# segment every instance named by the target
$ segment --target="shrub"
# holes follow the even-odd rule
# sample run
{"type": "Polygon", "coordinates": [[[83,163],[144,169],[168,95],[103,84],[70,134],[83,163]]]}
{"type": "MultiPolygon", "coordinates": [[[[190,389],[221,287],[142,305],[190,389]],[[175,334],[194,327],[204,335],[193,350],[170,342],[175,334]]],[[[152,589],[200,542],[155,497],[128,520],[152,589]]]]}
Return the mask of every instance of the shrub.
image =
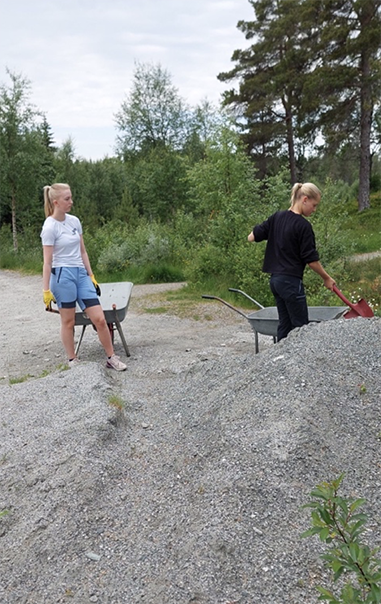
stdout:
{"type": "Polygon", "coordinates": [[[164,263],[157,263],[159,264],[148,265],[144,267],[144,283],[168,283],[184,281],[185,277],[184,272],[180,268],[164,263]]]}
{"type": "MultiPolygon", "coordinates": [[[[115,240],[109,240],[107,236],[104,241],[105,244],[98,257],[97,267],[101,272],[114,271],[122,271],[132,265],[139,266],[150,265],[154,262],[161,262],[165,261],[170,262],[172,258],[172,246],[170,234],[168,227],[157,223],[152,223],[142,222],[134,231],[130,232],[126,229],[120,230],[119,228],[115,234],[115,240]]],[[[108,236],[111,233],[107,229],[108,236]]]]}
{"type": "Polygon", "coordinates": [[[351,581],[346,582],[338,595],[323,587],[317,587],[320,593],[319,600],[325,600],[332,604],[379,604],[381,600],[381,560],[376,557],[377,549],[371,549],[361,542],[360,538],[364,532],[364,526],[367,520],[367,515],[358,511],[365,501],[364,499],[346,499],[337,493],[344,477],[343,473],[336,480],[321,483],[310,493],[312,500],[303,508],[311,508],[312,527],[303,533],[302,538],[316,535],[329,546],[328,552],[321,556],[325,563],[326,567],[333,571],[333,581],[336,582],[341,578],[351,577],[351,581]]]}
{"type": "Polygon", "coordinates": [[[98,259],[97,267],[102,273],[106,273],[123,272],[127,268],[129,264],[129,260],[128,255],[127,246],[123,244],[110,244],[106,249],[102,251],[98,259]]]}
{"type": "Polygon", "coordinates": [[[227,273],[229,268],[227,259],[224,255],[219,247],[211,243],[207,243],[197,251],[195,256],[188,270],[189,277],[192,281],[201,282],[211,277],[221,276],[227,273]]]}

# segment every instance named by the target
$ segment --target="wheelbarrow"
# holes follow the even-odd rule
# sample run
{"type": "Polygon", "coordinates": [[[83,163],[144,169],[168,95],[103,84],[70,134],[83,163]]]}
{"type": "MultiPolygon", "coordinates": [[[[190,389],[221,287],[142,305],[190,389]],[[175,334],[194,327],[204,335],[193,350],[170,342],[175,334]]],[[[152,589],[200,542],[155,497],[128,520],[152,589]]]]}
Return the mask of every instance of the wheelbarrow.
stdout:
{"type": "MultiPolygon", "coordinates": [[[[207,295],[201,296],[204,298],[217,300],[230,308],[248,320],[251,327],[254,333],[255,341],[255,353],[259,352],[258,334],[272,336],[274,343],[277,341],[277,331],[279,321],[277,307],[265,307],[253,298],[241,290],[229,288],[229,291],[235,292],[243,295],[261,309],[247,315],[243,312],[219,297],[207,295]]],[[[315,307],[308,307],[309,322],[320,322],[339,318],[348,310],[348,306],[340,307],[329,307],[325,306],[315,307]]]]}
{"type": "MultiPolygon", "coordinates": [[[[110,333],[113,344],[114,342],[114,334],[117,329],[120,337],[127,356],[131,355],[122,329],[121,324],[125,317],[128,309],[133,286],[133,282],[116,282],[114,283],[107,283],[99,284],[101,291],[99,298],[106,320],[110,333]]],[[[75,353],[77,355],[87,326],[92,324],[85,312],[77,305],[75,315],[75,326],[82,326],[80,337],[76,346],[75,353]]],[[[59,313],[57,309],[47,308],[50,312],[59,313]]]]}

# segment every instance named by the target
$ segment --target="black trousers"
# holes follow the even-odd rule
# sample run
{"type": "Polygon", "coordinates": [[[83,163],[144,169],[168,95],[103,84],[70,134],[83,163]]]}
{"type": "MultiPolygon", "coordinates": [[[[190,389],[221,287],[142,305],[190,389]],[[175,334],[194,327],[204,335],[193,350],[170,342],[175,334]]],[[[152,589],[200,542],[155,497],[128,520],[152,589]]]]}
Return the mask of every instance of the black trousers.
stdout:
{"type": "Polygon", "coordinates": [[[270,281],[270,288],[275,298],[279,317],[279,323],[277,333],[278,341],[286,337],[290,331],[296,327],[299,327],[308,323],[308,310],[305,292],[303,283],[301,279],[297,277],[285,275],[272,275],[270,281]]]}

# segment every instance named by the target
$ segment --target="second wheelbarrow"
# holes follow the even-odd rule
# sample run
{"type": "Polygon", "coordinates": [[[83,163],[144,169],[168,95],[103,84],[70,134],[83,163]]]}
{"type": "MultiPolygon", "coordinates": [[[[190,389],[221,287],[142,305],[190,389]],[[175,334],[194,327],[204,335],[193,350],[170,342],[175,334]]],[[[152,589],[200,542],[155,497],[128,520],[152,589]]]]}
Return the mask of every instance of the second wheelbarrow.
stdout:
{"type": "MultiPolygon", "coordinates": [[[[132,282],[116,282],[114,283],[105,283],[99,284],[101,289],[101,295],[99,299],[110,331],[112,342],[114,342],[114,333],[117,329],[127,356],[128,358],[130,354],[128,347],[121,325],[126,315],[130,300],[133,284],[132,282]]],[[[87,326],[92,324],[87,315],[78,306],[75,315],[75,326],[82,326],[82,330],[75,351],[77,355],[87,326]]]]}
{"type": "MultiPolygon", "coordinates": [[[[251,327],[254,333],[255,341],[255,353],[259,352],[258,334],[260,334],[273,337],[275,343],[277,339],[277,332],[279,320],[276,306],[272,307],[265,307],[258,302],[243,291],[229,287],[229,291],[240,293],[254,303],[260,310],[252,312],[247,315],[242,311],[238,309],[219,297],[207,295],[201,296],[204,298],[217,300],[230,308],[248,320],[251,327]]],[[[348,306],[338,307],[318,306],[314,307],[308,307],[309,322],[320,322],[339,318],[348,310],[348,306]]]]}
{"type": "MultiPolygon", "coordinates": [[[[100,283],[101,294],[99,298],[111,336],[112,342],[114,342],[114,333],[117,329],[127,356],[131,356],[129,350],[121,325],[126,315],[130,300],[133,284],[132,282],[117,282],[113,283],[100,283]]],[[[82,326],[81,334],[75,349],[75,354],[77,355],[87,326],[92,324],[89,318],[84,311],[83,312],[77,303],[75,315],[75,326],[82,326]]],[[[55,313],[60,312],[56,309],[50,307],[45,310],[55,313]]]]}

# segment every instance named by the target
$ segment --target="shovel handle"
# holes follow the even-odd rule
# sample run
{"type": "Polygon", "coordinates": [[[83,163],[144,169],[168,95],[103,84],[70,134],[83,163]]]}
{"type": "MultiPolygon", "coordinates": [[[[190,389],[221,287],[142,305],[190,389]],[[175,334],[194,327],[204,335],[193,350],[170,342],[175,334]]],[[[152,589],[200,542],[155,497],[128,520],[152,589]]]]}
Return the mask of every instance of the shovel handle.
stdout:
{"type": "Polygon", "coordinates": [[[333,287],[333,292],[348,306],[352,309],[356,309],[355,308],[354,304],[351,303],[338,288],[335,284],[333,287]]]}

